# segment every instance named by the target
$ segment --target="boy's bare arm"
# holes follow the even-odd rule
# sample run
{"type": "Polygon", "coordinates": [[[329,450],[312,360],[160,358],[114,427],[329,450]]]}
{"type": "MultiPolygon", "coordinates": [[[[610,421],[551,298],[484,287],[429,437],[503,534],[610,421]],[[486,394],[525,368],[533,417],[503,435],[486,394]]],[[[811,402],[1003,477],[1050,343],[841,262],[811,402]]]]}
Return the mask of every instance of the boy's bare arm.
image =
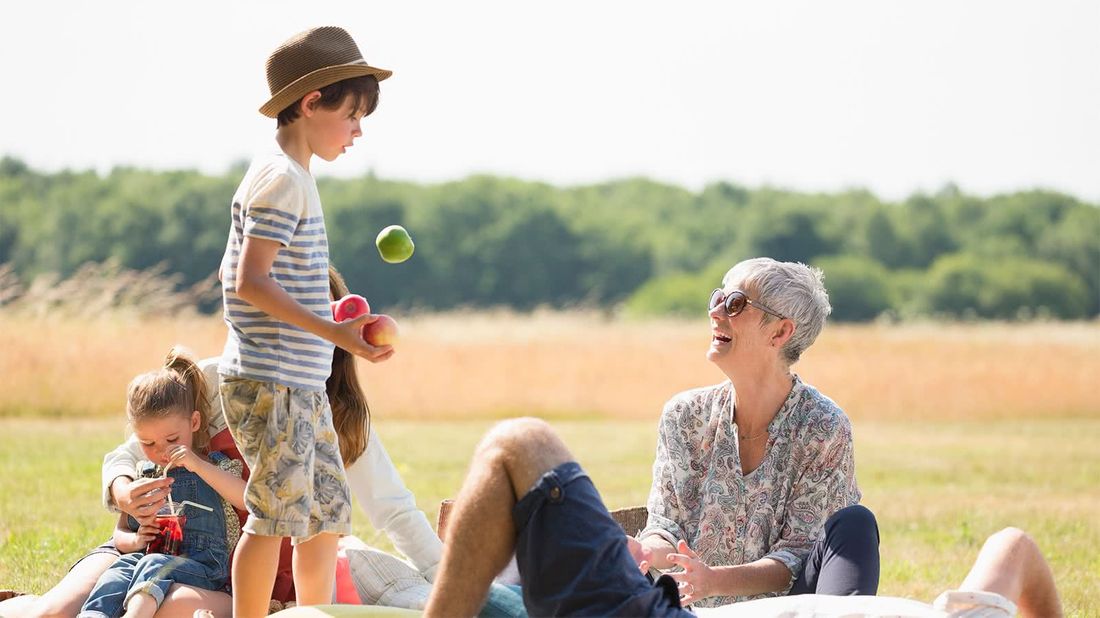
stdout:
{"type": "Polygon", "coordinates": [[[373,346],[364,341],[359,334],[362,326],[377,319],[374,315],[364,316],[337,324],[316,315],[300,304],[269,276],[276,257],[282,245],[277,241],[246,236],[243,243],[236,275],[235,288],[239,297],[278,320],[291,324],[325,339],[356,355],[376,363],[389,358],[394,352],[392,346],[373,346]]]}

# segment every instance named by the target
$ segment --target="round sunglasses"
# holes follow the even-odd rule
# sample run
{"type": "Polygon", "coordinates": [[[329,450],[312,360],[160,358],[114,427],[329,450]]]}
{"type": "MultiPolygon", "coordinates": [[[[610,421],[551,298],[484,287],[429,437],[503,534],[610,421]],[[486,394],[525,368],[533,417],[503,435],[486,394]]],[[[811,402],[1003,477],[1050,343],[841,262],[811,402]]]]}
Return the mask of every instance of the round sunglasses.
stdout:
{"type": "Polygon", "coordinates": [[[707,309],[712,310],[721,305],[724,305],[724,309],[728,317],[733,317],[739,314],[744,310],[746,306],[752,306],[766,313],[781,319],[787,319],[787,317],[775,311],[756,301],[749,299],[745,293],[740,290],[734,290],[728,295],[725,294],[722,288],[717,288],[711,293],[707,309]]]}

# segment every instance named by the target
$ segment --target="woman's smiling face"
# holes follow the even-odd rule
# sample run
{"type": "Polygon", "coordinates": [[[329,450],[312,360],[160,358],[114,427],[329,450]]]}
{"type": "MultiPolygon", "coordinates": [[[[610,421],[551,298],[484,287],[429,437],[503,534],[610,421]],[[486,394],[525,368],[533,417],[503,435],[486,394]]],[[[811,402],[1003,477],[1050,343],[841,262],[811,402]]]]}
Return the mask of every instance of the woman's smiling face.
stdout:
{"type": "MultiPolygon", "coordinates": [[[[717,302],[714,306],[709,308],[709,322],[712,335],[706,358],[716,364],[728,375],[730,370],[739,365],[752,362],[767,348],[769,320],[762,320],[762,314],[754,306],[746,304],[740,312],[733,316],[729,316],[724,302],[717,302]]],[[[751,298],[753,292],[743,289],[739,281],[728,281],[721,289],[721,301],[736,291],[741,291],[751,298]]],[[[710,298],[714,300],[717,293],[710,298]]]]}

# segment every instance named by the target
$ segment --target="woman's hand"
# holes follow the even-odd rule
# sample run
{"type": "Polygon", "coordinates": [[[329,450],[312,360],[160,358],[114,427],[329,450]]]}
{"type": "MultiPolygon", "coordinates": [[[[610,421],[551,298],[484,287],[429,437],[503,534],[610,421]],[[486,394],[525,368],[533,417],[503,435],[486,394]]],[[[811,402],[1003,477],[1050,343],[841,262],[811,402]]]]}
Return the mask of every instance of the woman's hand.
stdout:
{"type": "Polygon", "coordinates": [[[116,531],[114,542],[116,548],[122,553],[131,553],[145,550],[148,545],[156,536],[160,532],[160,528],[155,522],[155,518],[142,519],[148,523],[140,523],[139,529],[135,532],[126,532],[116,531]]]}
{"type": "Polygon", "coordinates": [[[700,560],[698,556],[687,544],[684,540],[680,540],[677,545],[677,553],[668,555],[668,559],[674,564],[684,568],[683,572],[668,574],[679,583],[682,605],[686,606],[694,602],[721,593],[716,588],[717,582],[716,572],[709,566],[700,560]]]}
{"type": "Polygon", "coordinates": [[[135,480],[120,476],[113,481],[111,487],[111,495],[119,510],[140,520],[154,516],[159,509],[167,503],[167,498],[171,485],[175,481],[170,477],[153,479],[147,478],[142,478],[135,480]]]}

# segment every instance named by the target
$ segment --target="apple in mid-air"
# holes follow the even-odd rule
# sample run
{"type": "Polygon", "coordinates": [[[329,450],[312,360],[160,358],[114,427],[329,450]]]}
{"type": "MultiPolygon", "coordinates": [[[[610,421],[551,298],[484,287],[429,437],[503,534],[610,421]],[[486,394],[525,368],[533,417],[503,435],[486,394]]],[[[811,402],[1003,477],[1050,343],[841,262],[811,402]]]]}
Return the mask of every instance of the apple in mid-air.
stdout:
{"type": "Polygon", "coordinates": [[[377,315],[376,320],[365,325],[362,330],[363,339],[372,345],[378,346],[387,345],[393,345],[397,342],[399,335],[399,331],[397,323],[393,318],[385,314],[377,315]]]}
{"type": "Polygon", "coordinates": [[[389,263],[398,263],[403,262],[413,255],[415,246],[407,230],[399,225],[390,225],[381,230],[376,239],[376,246],[383,260],[389,263]]]}

